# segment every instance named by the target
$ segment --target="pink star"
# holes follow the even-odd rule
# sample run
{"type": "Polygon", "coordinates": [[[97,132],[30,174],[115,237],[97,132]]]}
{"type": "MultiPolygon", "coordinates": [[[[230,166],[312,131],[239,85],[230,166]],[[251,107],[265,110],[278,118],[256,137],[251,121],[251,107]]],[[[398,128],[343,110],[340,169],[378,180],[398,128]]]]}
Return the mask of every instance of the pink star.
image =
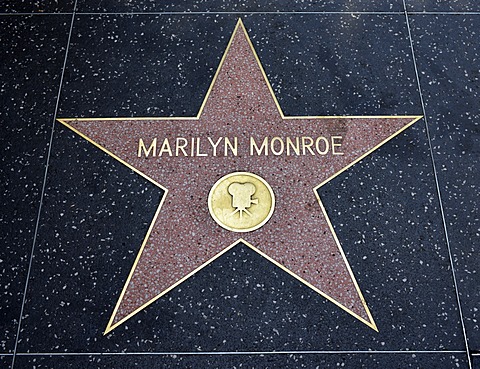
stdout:
{"type": "Polygon", "coordinates": [[[60,119],[62,123],[164,190],[165,194],[160,204],[107,326],[105,334],[112,330],[240,242],[245,244],[373,329],[377,328],[317,192],[319,187],[354,164],[418,120],[419,116],[385,117],[285,117],[276,99],[244,27],[239,21],[197,117],[175,118],[126,118],[60,119]],[[274,190],[276,205],[271,219],[259,229],[241,234],[221,228],[209,214],[207,200],[210,189],[218,179],[232,172],[251,172],[265,179],[274,190]]]}

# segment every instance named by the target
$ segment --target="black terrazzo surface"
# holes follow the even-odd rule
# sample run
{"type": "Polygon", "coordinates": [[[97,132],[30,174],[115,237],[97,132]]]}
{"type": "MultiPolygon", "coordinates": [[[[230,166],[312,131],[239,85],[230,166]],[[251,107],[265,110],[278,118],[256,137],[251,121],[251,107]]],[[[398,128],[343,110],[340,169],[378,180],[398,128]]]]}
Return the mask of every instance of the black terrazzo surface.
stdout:
{"type": "Polygon", "coordinates": [[[63,117],[120,116],[196,116],[229,40],[237,16],[189,15],[163,16],[153,15],[77,15],[76,26],[72,34],[70,54],[65,74],[65,83],[58,115],[63,117]]]}
{"type": "Polygon", "coordinates": [[[0,4],[0,12],[9,14],[16,13],[33,13],[37,14],[54,13],[69,13],[73,12],[74,8],[75,0],[53,0],[39,1],[17,0],[3,0],[0,4]]]}
{"type": "Polygon", "coordinates": [[[0,364],[2,368],[7,368],[11,366],[12,358],[14,356],[0,356],[0,364]]]}
{"type": "Polygon", "coordinates": [[[429,172],[431,163],[429,159],[426,135],[423,125],[417,125],[404,134],[397,137],[349,170],[321,188],[319,192],[350,263],[360,285],[367,291],[366,299],[371,307],[380,331],[377,337],[378,345],[375,349],[395,350],[402,345],[410,349],[435,350],[439,349],[456,350],[464,345],[448,256],[442,235],[442,225],[437,196],[430,191],[435,184],[433,176],[429,172]]]}
{"type": "MultiPolygon", "coordinates": [[[[319,190],[320,194],[380,331],[376,333],[246,247],[239,245],[105,337],[103,331],[163,192],[59,124],[55,126],[44,195],[41,194],[52,124],[72,14],[37,14],[73,11],[72,2],[4,3],[0,6],[1,38],[0,94],[3,106],[0,116],[8,134],[0,137],[2,153],[2,206],[0,270],[1,304],[0,367],[10,367],[13,354],[18,339],[14,368],[333,368],[470,368],[457,296],[460,300],[470,350],[480,350],[478,252],[478,174],[479,14],[404,14],[404,1],[357,1],[290,4],[286,2],[164,2],[135,1],[123,2],[79,0],[72,30],[57,117],[160,116],[191,116],[197,114],[239,14],[203,14],[207,11],[249,11],[241,16],[286,115],[380,115],[423,114],[414,61],[418,68],[430,138],[423,119],[319,190]],[[190,14],[85,14],[89,12],[185,12],[190,14]],[[31,269],[29,265],[40,200],[42,204],[31,269]],[[452,256],[450,260],[440,205],[444,210],[452,256]],[[372,14],[323,13],[364,11],[372,14]],[[36,15],[11,15],[11,12],[32,12],[36,15]],[[437,170],[433,170],[430,143],[432,147],[437,170]],[[16,336],[23,301],[20,335],[16,336]],[[440,204],[436,182],[443,197],[440,204]],[[22,295],[29,274],[27,293],[22,295]],[[453,261],[457,285],[451,267],[453,261]]],[[[408,12],[476,11],[476,2],[419,2],[406,0],[408,12]]],[[[478,357],[473,357],[473,367],[479,367],[478,357]]]]}
{"type": "Polygon", "coordinates": [[[0,137],[1,162],[0,169],[0,204],[1,208],[0,217],[1,228],[0,237],[0,300],[0,352],[13,352],[31,251],[34,239],[38,208],[41,195],[45,166],[61,72],[67,39],[67,27],[68,17],[63,16],[47,17],[14,17],[0,17],[0,58],[2,62],[0,66],[0,88],[2,133],[0,137]]]}
{"type": "MultiPolygon", "coordinates": [[[[107,155],[99,155],[95,148],[83,140],[77,140],[74,133],[63,127],[57,127],[54,138],[54,151],[50,159],[49,178],[46,185],[42,221],[37,238],[38,246],[31,271],[29,286],[31,292],[27,297],[21,336],[18,343],[21,351],[43,352],[48,351],[82,351],[93,344],[100,338],[122,287],[160,200],[162,192],[107,155]]],[[[94,348],[101,351],[104,347],[94,348]]]]}
{"type": "Polygon", "coordinates": [[[225,12],[235,13],[278,12],[403,12],[403,4],[402,0],[389,0],[385,1],[377,0],[349,0],[340,2],[335,0],[315,1],[305,1],[291,2],[287,0],[279,0],[237,1],[235,2],[224,0],[203,1],[205,0],[189,1],[184,0],[180,1],[171,0],[158,2],[153,0],[125,1],[120,2],[112,0],[95,1],[93,0],[78,0],[77,8],[78,12],[124,12],[128,13],[143,12],[151,13],[156,12],[180,12],[195,13],[216,12],[220,13],[225,12]]]}
{"type": "Polygon", "coordinates": [[[471,347],[478,350],[480,346],[480,282],[478,272],[480,261],[479,245],[480,241],[479,219],[480,215],[480,175],[479,166],[480,144],[480,73],[479,66],[480,40],[479,36],[480,18],[475,16],[463,16],[448,15],[439,17],[414,16],[412,20],[413,31],[416,41],[415,46],[419,59],[420,80],[422,84],[432,144],[435,156],[451,249],[459,283],[458,289],[463,309],[465,323],[471,347]]]}
{"type": "Polygon", "coordinates": [[[357,368],[375,368],[379,369],[388,368],[394,369],[417,368],[452,368],[465,367],[467,363],[464,355],[454,354],[398,354],[394,355],[376,354],[339,354],[335,355],[327,354],[310,355],[294,354],[287,354],[279,355],[271,354],[269,355],[251,355],[199,356],[175,355],[167,356],[163,355],[157,356],[149,355],[136,357],[123,355],[119,358],[114,356],[95,356],[79,357],[75,356],[35,357],[18,357],[17,361],[21,367],[34,367],[38,369],[75,368],[97,369],[116,368],[124,369],[129,368],[210,368],[214,369],[227,368],[257,368],[270,369],[283,368],[287,369],[304,368],[334,368],[338,367],[357,368]]]}
{"type": "Polygon", "coordinates": [[[407,6],[407,10],[413,12],[476,12],[480,11],[480,2],[473,0],[405,0],[407,6]]]}

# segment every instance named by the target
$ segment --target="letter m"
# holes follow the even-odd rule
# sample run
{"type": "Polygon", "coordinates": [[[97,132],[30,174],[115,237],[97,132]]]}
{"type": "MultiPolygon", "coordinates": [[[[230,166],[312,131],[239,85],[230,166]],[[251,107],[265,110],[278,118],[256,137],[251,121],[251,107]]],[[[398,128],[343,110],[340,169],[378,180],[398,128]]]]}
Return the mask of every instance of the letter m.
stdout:
{"type": "Polygon", "coordinates": [[[138,157],[140,157],[142,156],[142,152],[144,153],[145,157],[148,157],[152,151],[152,157],[156,156],[156,150],[157,142],[157,138],[154,138],[148,149],[149,150],[147,150],[143,140],[142,138],[139,139],[138,152],[138,157]]]}

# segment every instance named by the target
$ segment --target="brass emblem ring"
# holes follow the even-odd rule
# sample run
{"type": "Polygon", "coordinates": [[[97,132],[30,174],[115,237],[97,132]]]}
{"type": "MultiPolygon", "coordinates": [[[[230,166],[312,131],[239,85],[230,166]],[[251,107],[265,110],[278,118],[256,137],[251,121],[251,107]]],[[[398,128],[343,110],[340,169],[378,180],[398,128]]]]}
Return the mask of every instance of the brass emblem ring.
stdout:
{"type": "Polygon", "coordinates": [[[233,172],[221,178],[213,185],[208,197],[208,206],[210,214],[217,224],[226,229],[235,232],[247,232],[255,230],[261,227],[269,220],[273,213],[275,204],[275,199],[273,191],[269,184],[262,178],[252,173],[246,172],[233,172]]]}

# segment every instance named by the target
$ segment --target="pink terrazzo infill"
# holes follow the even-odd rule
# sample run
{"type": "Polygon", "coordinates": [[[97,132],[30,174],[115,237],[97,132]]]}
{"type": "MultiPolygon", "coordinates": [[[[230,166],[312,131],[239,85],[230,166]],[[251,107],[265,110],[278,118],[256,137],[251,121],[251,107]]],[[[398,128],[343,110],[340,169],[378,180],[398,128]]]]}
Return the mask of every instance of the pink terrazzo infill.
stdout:
{"type": "MultiPolygon", "coordinates": [[[[373,323],[363,299],[314,193],[314,188],[381,144],[413,121],[413,117],[367,118],[282,118],[242,26],[239,25],[199,120],[185,119],[155,120],[145,118],[92,121],[79,119],[67,123],[72,127],[128,164],[168,189],[163,205],[111,323],[113,327],[143,306],[156,298],[177,282],[241,238],[277,262],[353,314],[368,322],[373,323]],[[208,211],[207,200],[210,189],[220,177],[235,171],[250,172],[263,177],[272,187],[276,197],[276,206],[272,218],[260,229],[245,233],[237,233],[223,229],[212,219],[208,211]],[[342,136],[334,142],[342,144],[335,149],[344,155],[333,155],[331,150],[323,156],[313,147],[314,156],[308,149],[301,150],[299,155],[292,151],[274,155],[271,146],[267,155],[250,152],[250,141],[252,137],[259,146],[265,138],[279,137],[284,141],[307,136],[312,138],[342,136]],[[157,138],[156,156],[137,155],[141,138],[147,147],[157,138]],[[231,141],[238,140],[238,151],[235,157],[228,147],[225,155],[225,136],[231,141]],[[172,146],[179,137],[186,138],[189,143],[184,152],[172,146]],[[215,142],[221,138],[215,157],[207,136],[215,142]],[[200,143],[200,148],[191,151],[191,138],[200,143]],[[161,145],[167,137],[171,147],[161,145]]],[[[282,147],[278,139],[273,148],[277,154],[282,147]]],[[[325,148],[324,141],[320,141],[320,152],[325,148]]]]}

